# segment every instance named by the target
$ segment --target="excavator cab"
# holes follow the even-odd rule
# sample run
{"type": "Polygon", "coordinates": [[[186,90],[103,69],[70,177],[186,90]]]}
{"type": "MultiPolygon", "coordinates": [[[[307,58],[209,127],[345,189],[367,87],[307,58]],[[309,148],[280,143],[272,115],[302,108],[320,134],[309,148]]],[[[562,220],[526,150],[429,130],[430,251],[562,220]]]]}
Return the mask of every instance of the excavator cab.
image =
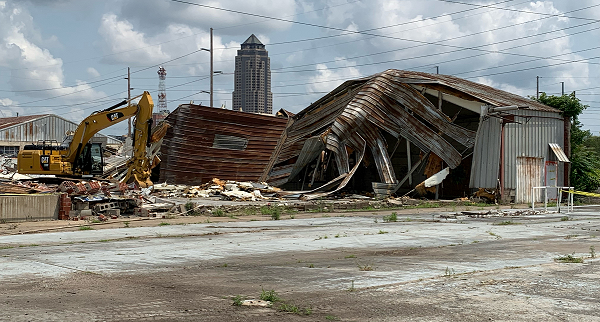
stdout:
{"type": "Polygon", "coordinates": [[[74,173],[79,173],[85,175],[99,176],[103,174],[103,166],[104,162],[103,157],[103,151],[102,147],[100,143],[87,143],[83,148],[81,153],[76,160],[74,167],[74,173]]]}

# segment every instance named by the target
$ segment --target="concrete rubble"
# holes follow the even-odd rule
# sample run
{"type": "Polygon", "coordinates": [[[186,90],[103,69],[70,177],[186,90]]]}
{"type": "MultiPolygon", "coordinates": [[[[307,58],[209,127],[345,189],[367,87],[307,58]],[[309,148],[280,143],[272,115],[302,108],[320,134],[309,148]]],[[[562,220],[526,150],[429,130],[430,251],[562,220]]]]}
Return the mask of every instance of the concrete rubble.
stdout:
{"type": "Polygon", "coordinates": [[[220,196],[223,200],[244,201],[273,200],[278,195],[276,194],[282,190],[264,183],[248,182],[225,181],[214,178],[209,183],[197,186],[175,185],[169,185],[165,183],[154,185],[153,189],[153,195],[163,197],[205,198],[220,196]]]}

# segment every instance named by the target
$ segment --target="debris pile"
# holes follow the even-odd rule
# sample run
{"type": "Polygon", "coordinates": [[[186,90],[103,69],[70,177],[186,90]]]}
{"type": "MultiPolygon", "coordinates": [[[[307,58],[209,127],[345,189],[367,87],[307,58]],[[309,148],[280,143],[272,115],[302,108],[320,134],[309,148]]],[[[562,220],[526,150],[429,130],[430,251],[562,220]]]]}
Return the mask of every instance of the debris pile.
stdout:
{"type": "Polygon", "coordinates": [[[210,182],[197,186],[175,185],[169,185],[165,183],[161,184],[155,184],[153,187],[153,195],[163,197],[205,198],[214,197],[220,197],[225,200],[242,201],[247,201],[266,200],[275,198],[281,189],[270,186],[265,183],[247,182],[227,181],[221,180],[217,178],[213,178],[210,182]]]}
{"type": "Polygon", "coordinates": [[[466,215],[466,216],[475,218],[484,217],[501,217],[524,216],[539,215],[543,213],[542,211],[532,210],[527,209],[525,210],[498,210],[494,210],[482,211],[461,211],[462,215],[466,215]]]}

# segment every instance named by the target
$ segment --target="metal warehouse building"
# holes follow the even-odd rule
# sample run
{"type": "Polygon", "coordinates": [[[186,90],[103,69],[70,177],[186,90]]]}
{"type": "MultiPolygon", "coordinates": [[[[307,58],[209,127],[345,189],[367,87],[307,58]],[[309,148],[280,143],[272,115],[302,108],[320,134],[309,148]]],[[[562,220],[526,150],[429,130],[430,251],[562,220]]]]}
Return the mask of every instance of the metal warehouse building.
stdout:
{"type": "MultiPolygon", "coordinates": [[[[25,145],[44,140],[48,141],[53,140],[61,143],[68,131],[76,131],[78,124],[53,114],[45,114],[41,115],[35,115],[0,118],[0,155],[5,155],[9,156],[16,155],[25,145]]],[[[120,141],[102,134],[96,134],[92,140],[94,142],[99,142],[104,145],[111,144],[120,144],[120,141]]]]}

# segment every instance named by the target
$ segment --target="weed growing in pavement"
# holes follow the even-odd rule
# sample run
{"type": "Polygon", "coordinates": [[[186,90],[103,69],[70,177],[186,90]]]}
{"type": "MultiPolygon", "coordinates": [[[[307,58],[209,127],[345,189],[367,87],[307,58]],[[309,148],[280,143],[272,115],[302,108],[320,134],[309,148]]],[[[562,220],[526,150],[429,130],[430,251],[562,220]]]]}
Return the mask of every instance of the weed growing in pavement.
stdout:
{"type": "Polygon", "coordinates": [[[282,212],[281,208],[277,206],[262,206],[260,209],[262,215],[266,215],[270,216],[273,220],[279,220],[282,212]]]}
{"type": "Polygon", "coordinates": [[[314,264],[312,264],[312,263],[308,265],[308,268],[314,268],[315,267],[314,264]]]}
{"type": "Polygon", "coordinates": [[[397,220],[397,214],[396,212],[392,212],[389,216],[384,216],[383,219],[384,222],[396,222],[397,220]]]}
{"type": "Polygon", "coordinates": [[[197,210],[195,204],[192,202],[188,202],[184,205],[186,212],[186,214],[192,216],[198,216],[202,214],[200,210],[197,210]]]}
{"type": "Polygon", "coordinates": [[[565,239],[569,239],[574,238],[579,236],[575,234],[572,234],[570,235],[565,236],[565,239]]]}
{"type": "Polygon", "coordinates": [[[378,223],[378,219],[376,218],[374,218],[374,223],[378,223]]]}
{"type": "Polygon", "coordinates": [[[560,218],[560,221],[569,221],[570,220],[569,216],[564,216],[560,218]]]}
{"type": "Polygon", "coordinates": [[[345,256],[346,259],[351,258],[356,258],[356,255],[352,254],[352,255],[345,256]]]}
{"type": "Polygon", "coordinates": [[[357,265],[360,271],[373,271],[374,269],[373,265],[371,264],[366,264],[362,265],[359,263],[357,263],[357,265]]]}
{"type": "Polygon", "coordinates": [[[228,217],[232,219],[237,219],[239,218],[233,215],[234,214],[229,214],[228,217]]]}
{"type": "Polygon", "coordinates": [[[388,232],[387,231],[379,230],[378,234],[387,234],[388,232]]]}
{"type": "Polygon", "coordinates": [[[130,222],[128,221],[124,221],[126,222],[122,222],[124,223],[124,227],[127,228],[131,227],[130,226],[130,222]]]}
{"type": "Polygon", "coordinates": [[[222,267],[228,267],[228,265],[229,264],[225,263],[220,266],[222,267]]]}
{"type": "Polygon", "coordinates": [[[283,303],[279,306],[279,310],[282,311],[296,314],[300,314],[300,310],[296,305],[283,303]]]}
{"type": "Polygon", "coordinates": [[[496,234],[491,231],[487,231],[488,234],[495,237],[497,239],[501,239],[502,237],[496,234]]]}
{"type": "Polygon", "coordinates": [[[0,246],[0,250],[5,249],[11,249],[15,247],[13,246],[0,246]]]}
{"type": "Polygon", "coordinates": [[[232,298],[233,302],[232,305],[235,306],[241,306],[244,300],[242,296],[238,295],[232,298]]]}
{"type": "Polygon", "coordinates": [[[262,291],[259,298],[260,300],[274,302],[280,301],[281,299],[278,295],[274,290],[267,291],[262,288],[262,291]]]}
{"type": "Polygon", "coordinates": [[[92,223],[100,223],[103,221],[97,220],[99,219],[95,219],[90,222],[92,223]]]}
{"type": "Polygon", "coordinates": [[[356,290],[354,283],[354,280],[352,280],[351,283],[351,285],[349,289],[347,290],[350,292],[352,292],[356,290]]]}
{"type": "Polygon", "coordinates": [[[221,209],[217,208],[212,210],[212,215],[217,217],[221,217],[225,216],[225,212],[221,209]]]}
{"type": "Polygon", "coordinates": [[[327,315],[326,314],[325,319],[331,321],[336,321],[340,319],[335,316],[331,315],[327,315]]]}
{"type": "Polygon", "coordinates": [[[79,230],[93,230],[93,228],[89,226],[83,226],[79,227],[79,230]]]}
{"type": "Polygon", "coordinates": [[[252,207],[246,207],[248,208],[244,208],[243,211],[244,215],[251,216],[251,215],[255,215],[259,212],[258,211],[256,208],[252,207]]]}
{"type": "Polygon", "coordinates": [[[563,263],[583,263],[583,258],[581,257],[574,257],[574,256],[570,254],[568,255],[560,256],[556,258],[555,257],[555,261],[563,263]]]}
{"type": "Polygon", "coordinates": [[[495,222],[491,225],[519,225],[522,223],[518,223],[511,220],[509,220],[507,221],[495,222]]]}
{"type": "Polygon", "coordinates": [[[590,246],[590,256],[591,258],[595,258],[596,257],[595,248],[594,246],[590,246]]]}
{"type": "Polygon", "coordinates": [[[444,276],[450,276],[455,275],[455,270],[452,268],[446,267],[445,273],[444,276]]]}
{"type": "Polygon", "coordinates": [[[290,219],[295,219],[295,215],[290,215],[290,219]]]}
{"type": "Polygon", "coordinates": [[[167,226],[171,224],[166,222],[162,222],[157,225],[159,226],[167,226]]]}

